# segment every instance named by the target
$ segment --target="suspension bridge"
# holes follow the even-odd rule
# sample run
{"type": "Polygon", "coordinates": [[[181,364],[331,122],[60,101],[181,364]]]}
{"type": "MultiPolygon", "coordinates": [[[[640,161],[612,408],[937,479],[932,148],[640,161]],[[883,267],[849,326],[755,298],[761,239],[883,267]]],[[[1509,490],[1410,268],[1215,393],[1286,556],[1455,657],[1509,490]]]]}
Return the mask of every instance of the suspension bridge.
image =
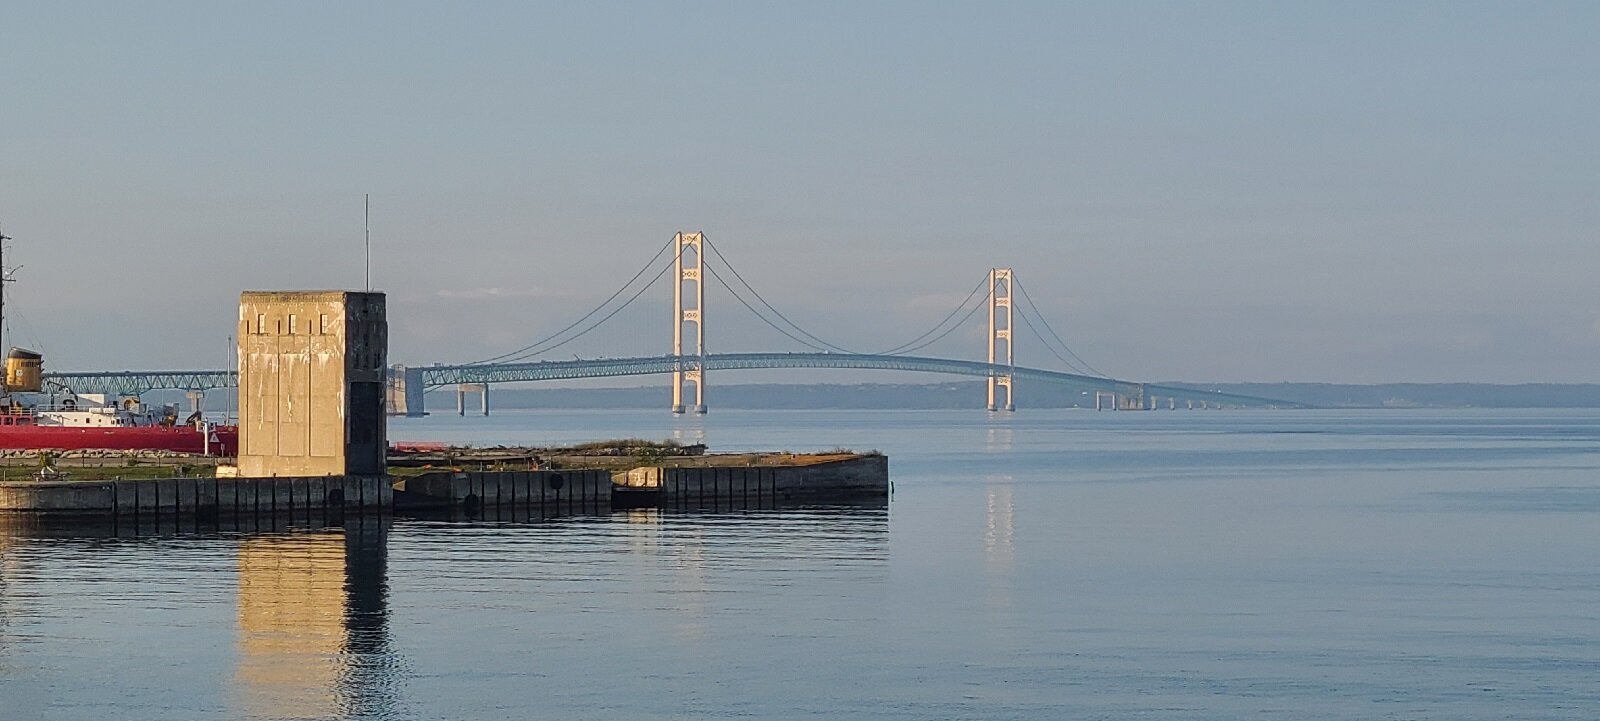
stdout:
{"type": "MultiPolygon", "coordinates": [[[[1070,387],[1094,396],[1094,407],[1120,410],[1168,408],[1257,407],[1302,407],[1297,403],[1176,386],[1144,383],[1110,377],[1082,360],[1052,327],[1011,268],[990,268],[955,309],[927,331],[903,344],[878,352],[858,352],[830,342],[798,325],[757,291],[702,232],[677,233],[634,276],[598,305],[558,331],[512,351],[469,363],[391,367],[388,398],[391,414],[417,416],[425,413],[426,391],[455,387],[458,413],[465,414],[468,394],[479,394],[483,414],[489,413],[489,387],[498,384],[654,375],[669,375],[673,413],[706,412],[706,378],[709,373],[736,370],[803,369],[887,370],[984,378],[989,411],[1015,410],[1017,385],[1048,384],[1070,387]],[[673,278],[672,353],[654,356],[559,360],[538,358],[594,332],[665,279],[673,278]],[[705,344],[707,280],[713,279],[747,311],[806,350],[794,352],[709,353],[705,344]],[[982,312],[986,329],[982,361],[915,355],[973,321],[982,312]],[[1064,369],[1018,366],[1015,361],[1017,320],[1064,369]]],[[[237,387],[237,372],[232,370],[190,370],[186,371],[110,371],[48,374],[50,379],[78,393],[137,395],[156,390],[204,391],[237,387]]]]}

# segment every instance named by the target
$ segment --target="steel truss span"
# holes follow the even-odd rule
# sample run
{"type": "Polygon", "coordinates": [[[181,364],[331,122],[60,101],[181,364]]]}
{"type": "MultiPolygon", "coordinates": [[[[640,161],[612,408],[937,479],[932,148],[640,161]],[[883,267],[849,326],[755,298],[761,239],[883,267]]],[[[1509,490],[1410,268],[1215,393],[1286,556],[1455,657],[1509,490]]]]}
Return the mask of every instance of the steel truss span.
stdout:
{"type": "MultiPolygon", "coordinates": [[[[1141,398],[1158,397],[1182,402],[1193,401],[1221,405],[1289,408],[1306,406],[1272,399],[1150,384],[1033,368],[993,365],[985,362],[912,356],[832,353],[727,353],[704,355],[704,368],[710,370],[815,369],[858,369],[918,372],[986,378],[995,373],[1010,373],[1017,381],[1047,383],[1141,398]]],[[[407,368],[420,375],[423,385],[430,388],[461,384],[530,382],[666,374],[681,368],[682,357],[665,356],[487,364],[439,365],[407,368]]],[[[77,392],[135,395],[158,389],[206,390],[236,386],[236,372],[210,371],[53,373],[45,376],[77,392]]]]}
{"type": "Polygon", "coordinates": [[[76,393],[136,396],[154,390],[186,390],[199,391],[237,387],[237,375],[236,371],[210,370],[193,370],[189,371],[124,371],[45,373],[44,378],[47,384],[59,384],[76,393]]]}

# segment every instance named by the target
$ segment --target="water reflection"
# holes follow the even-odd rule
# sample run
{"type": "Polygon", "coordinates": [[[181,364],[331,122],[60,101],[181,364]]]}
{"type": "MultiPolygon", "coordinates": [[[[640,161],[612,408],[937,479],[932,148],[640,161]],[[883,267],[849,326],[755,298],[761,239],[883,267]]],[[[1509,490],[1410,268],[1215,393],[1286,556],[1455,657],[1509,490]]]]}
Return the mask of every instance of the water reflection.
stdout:
{"type": "Polygon", "coordinates": [[[985,568],[989,581],[989,601],[992,606],[1009,606],[1011,602],[1011,587],[1015,561],[1014,541],[1015,537],[1015,503],[1013,499],[1013,478],[1008,475],[991,475],[986,478],[984,535],[983,539],[985,568]]]}
{"type": "Polygon", "coordinates": [[[99,718],[107,698],[116,698],[119,719],[212,718],[269,719],[498,718],[507,687],[570,704],[579,689],[603,688],[550,669],[622,666],[639,700],[651,697],[637,687],[675,678],[685,659],[714,659],[727,652],[730,639],[766,638],[773,624],[809,618],[808,630],[784,635],[808,649],[837,635],[870,636],[878,603],[862,608],[846,600],[861,592],[879,599],[887,578],[889,512],[882,501],[858,506],[692,513],[645,509],[532,523],[456,522],[361,519],[291,529],[268,521],[195,533],[144,534],[128,529],[0,530],[0,564],[20,571],[0,579],[0,719],[99,718]],[[402,627],[391,621],[390,540],[405,554],[407,600],[427,604],[402,627]],[[448,610],[473,608],[470,621],[448,610]]]}
{"type": "Polygon", "coordinates": [[[675,425],[671,432],[670,439],[683,445],[705,444],[708,440],[702,420],[696,417],[682,419],[681,425],[675,425]]]}
{"type": "Polygon", "coordinates": [[[394,703],[395,659],[389,643],[387,615],[386,523],[378,518],[368,518],[313,532],[242,539],[238,553],[238,660],[235,674],[237,699],[242,715],[253,717],[330,718],[384,715],[394,703]]]}
{"type": "MultiPolygon", "coordinates": [[[[0,516],[0,670],[7,668],[7,628],[16,617],[32,623],[34,637],[52,637],[47,624],[109,614],[132,620],[186,604],[191,595],[200,608],[232,589],[234,638],[230,689],[217,700],[231,708],[230,717],[255,719],[387,717],[396,703],[399,662],[391,644],[388,619],[387,542],[389,519],[382,517],[317,519],[308,527],[292,528],[288,519],[266,517],[218,521],[180,532],[170,526],[157,531],[154,524],[94,524],[19,516],[0,516]],[[177,573],[196,583],[192,586],[172,585],[177,573]],[[72,599],[74,584],[83,584],[77,599],[72,599]]],[[[192,635],[183,624],[164,635],[175,649],[183,649],[192,635]]],[[[99,645],[87,636],[79,653],[97,655],[99,645]]]]}
{"type": "Polygon", "coordinates": [[[1014,439],[1013,429],[1008,426],[993,426],[987,429],[985,437],[985,451],[992,453],[1006,453],[1012,451],[1014,439]]]}
{"type": "Polygon", "coordinates": [[[661,513],[659,509],[649,508],[625,510],[627,522],[627,534],[629,549],[632,553],[640,555],[655,555],[658,549],[661,532],[661,513]]]}

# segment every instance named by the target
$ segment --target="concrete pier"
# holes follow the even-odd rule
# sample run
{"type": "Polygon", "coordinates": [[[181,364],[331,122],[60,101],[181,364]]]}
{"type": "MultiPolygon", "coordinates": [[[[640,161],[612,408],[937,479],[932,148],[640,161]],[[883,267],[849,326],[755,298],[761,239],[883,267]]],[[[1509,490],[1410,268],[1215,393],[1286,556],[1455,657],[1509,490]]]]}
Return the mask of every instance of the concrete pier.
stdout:
{"type": "Polygon", "coordinates": [[[272,514],[317,511],[382,511],[393,507],[393,493],[385,476],[315,476],[309,477],[241,478],[183,478],[85,481],[0,481],[0,511],[42,515],[111,517],[149,515],[189,517],[225,514],[272,514]]]}
{"type": "Polygon", "coordinates": [[[768,464],[744,466],[643,467],[632,469],[618,479],[618,496],[631,506],[656,506],[675,509],[734,507],[758,508],[854,501],[889,497],[888,457],[877,454],[866,454],[844,459],[783,465],[768,464]]]}
{"type": "Polygon", "coordinates": [[[459,385],[457,391],[458,415],[466,416],[467,404],[466,398],[470,394],[475,393],[479,394],[481,415],[489,416],[489,385],[482,383],[465,383],[459,385]]]}
{"type": "Polygon", "coordinates": [[[612,510],[612,475],[609,471],[594,469],[572,470],[459,472],[442,471],[394,480],[395,505],[398,510],[418,509],[457,510],[473,515],[483,509],[538,507],[561,513],[603,513],[612,510]]]}
{"type": "Polygon", "coordinates": [[[308,529],[343,528],[348,542],[356,542],[357,538],[382,541],[392,520],[389,514],[311,510],[272,514],[221,514],[203,517],[189,517],[161,515],[87,517],[13,513],[0,515],[0,537],[23,535],[41,540],[66,539],[104,539],[167,538],[193,535],[236,534],[269,534],[280,539],[285,532],[295,531],[303,533],[308,529]]]}
{"type": "Polygon", "coordinates": [[[889,495],[888,459],[880,454],[798,455],[681,457],[678,465],[526,471],[431,471],[413,476],[298,476],[263,478],[199,477],[127,480],[0,480],[0,513],[71,518],[130,518],[209,519],[255,515],[305,517],[349,512],[432,511],[515,520],[533,509],[538,516],[609,513],[615,508],[658,507],[672,509],[775,508],[790,506],[886,500],[889,495]]]}

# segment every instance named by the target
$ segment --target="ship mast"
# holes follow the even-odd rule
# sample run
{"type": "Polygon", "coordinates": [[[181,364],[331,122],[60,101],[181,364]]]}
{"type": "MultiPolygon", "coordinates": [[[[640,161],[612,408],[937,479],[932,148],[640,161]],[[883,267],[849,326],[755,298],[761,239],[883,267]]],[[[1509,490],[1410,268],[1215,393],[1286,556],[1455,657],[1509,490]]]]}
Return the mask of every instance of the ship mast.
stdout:
{"type": "MultiPolygon", "coordinates": [[[[4,352],[4,330],[5,326],[4,315],[4,287],[10,279],[4,265],[4,242],[11,239],[0,231],[0,352],[4,352]]],[[[4,372],[0,370],[0,397],[6,398],[9,405],[9,385],[4,372]]]]}
{"type": "MultiPolygon", "coordinates": [[[[4,352],[4,286],[10,279],[4,265],[4,246],[6,241],[12,239],[0,232],[0,352],[4,352]]],[[[4,383],[0,381],[0,393],[4,392],[4,383]]]]}
{"type": "MultiPolygon", "coordinates": [[[[7,267],[4,262],[5,241],[12,239],[0,232],[0,353],[6,352],[5,337],[4,293],[6,285],[14,281],[12,275],[16,269],[7,267]]],[[[4,371],[0,371],[0,398],[7,398],[9,404],[10,389],[8,381],[5,377],[4,371]]]]}

